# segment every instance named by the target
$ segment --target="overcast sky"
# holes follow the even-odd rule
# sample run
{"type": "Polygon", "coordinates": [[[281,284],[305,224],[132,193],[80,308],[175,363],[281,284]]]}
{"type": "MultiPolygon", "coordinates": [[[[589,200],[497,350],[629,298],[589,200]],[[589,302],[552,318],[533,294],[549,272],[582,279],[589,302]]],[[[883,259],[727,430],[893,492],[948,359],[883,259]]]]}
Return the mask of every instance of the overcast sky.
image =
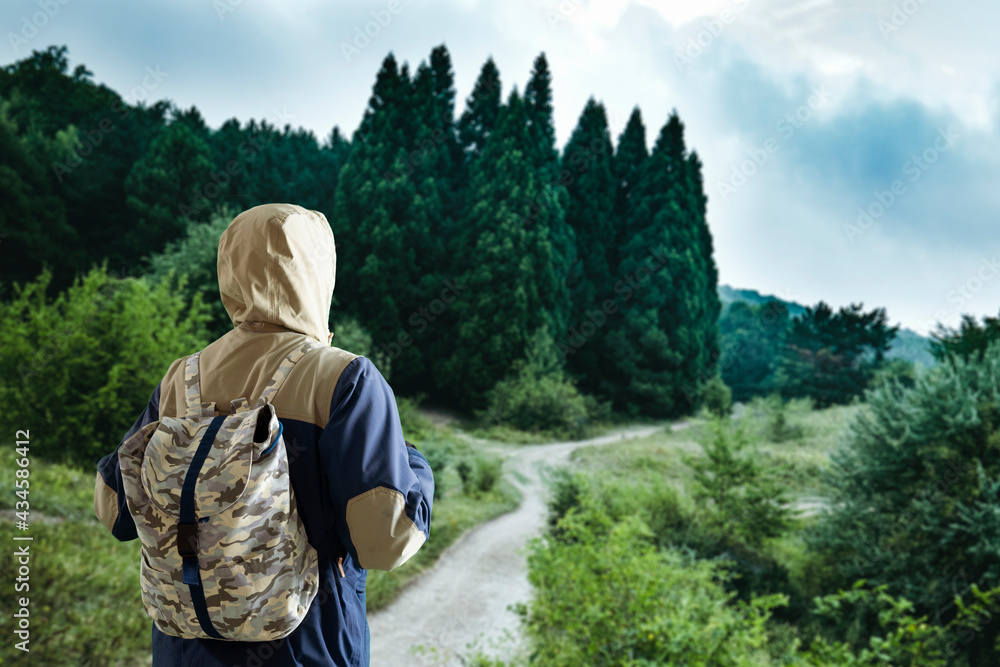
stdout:
{"type": "Polygon", "coordinates": [[[184,109],[195,104],[214,128],[230,117],[282,119],[326,137],[335,124],[349,134],[358,126],[381,61],[390,50],[413,71],[435,45],[445,43],[454,61],[459,114],[483,62],[491,54],[500,70],[505,96],[513,86],[523,91],[534,58],[544,50],[552,70],[557,138],[564,145],[589,95],[605,102],[616,141],[633,106],[641,107],[651,145],[673,107],[686,125],[688,146],[701,155],[720,282],[812,305],[822,299],[836,308],[854,302],[886,307],[891,321],[927,334],[937,320],[954,327],[963,313],[996,316],[1000,307],[1000,57],[995,35],[1000,9],[996,1],[893,0],[593,0],[448,0],[333,3],[319,0],[65,0],[3,0],[0,17],[5,36],[0,59],[5,65],[51,44],[68,45],[72,68],[81,62],[130,101],[168,98],[184,109]]]}

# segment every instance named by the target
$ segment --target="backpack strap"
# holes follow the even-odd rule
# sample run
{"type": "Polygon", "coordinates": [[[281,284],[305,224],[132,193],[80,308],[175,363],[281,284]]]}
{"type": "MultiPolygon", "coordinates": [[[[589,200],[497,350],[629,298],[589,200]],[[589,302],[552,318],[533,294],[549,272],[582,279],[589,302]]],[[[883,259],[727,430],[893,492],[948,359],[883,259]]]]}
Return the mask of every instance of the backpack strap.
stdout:
{"type": "MultiPolygon", "coordinates": [[[[185,367],[185,417],[214,416],[214,405],[212,410],[206,413],[202,403],[200,389],[199,351],[191,355],[187,359],[185,367]]],[[[304,355],[313,349],[326,346],[311,338],[292,350],[282,361],[263,391],[260,398],[266,398],[271,401],[292,368],[304,355]]],[[[233,412],[238,411],[234,401],[233,412]]]]}
{"type": "Polygon", "coordinates": [[[185,416],[191,418],[203,416],[202,404],[200,390],[199,358],[201,352],[199,351],[189,356],[186,362],[185,369],[185,416]]]}
{"type": "Polygon", "coordinates": [[[311,350],[320,347],[326,347],[321,343],[311,338],[294,349],[283,359],[278,368],[262,392],[258,402],[266,400],[270,402],[296,363],[311,350]]]}

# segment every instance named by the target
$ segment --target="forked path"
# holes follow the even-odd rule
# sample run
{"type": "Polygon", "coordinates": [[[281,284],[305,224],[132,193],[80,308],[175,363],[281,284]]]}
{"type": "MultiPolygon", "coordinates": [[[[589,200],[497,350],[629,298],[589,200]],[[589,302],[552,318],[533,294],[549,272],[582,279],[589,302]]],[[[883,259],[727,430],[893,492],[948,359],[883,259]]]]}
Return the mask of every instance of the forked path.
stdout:
{"type": "MultiPolygon", "coordinates": [[[[605,444],[651,435],[663,427],[641,427],[585,441],[555,443],[503,449],[509,454],[504,466],[510,480],[520,488],[523,498],[519,509],[474,528],[443,553],[434,567],[405,589],[389,607],[369,617],[371,636],[371,666],[390,667],[461,664],[458,658],[474,641],[486,654],[503,655],[514,645],[508,642],[497,644],[507,633],[516,636],[518,618],[507,608],[513,603],[529,601],[531,590],[527,580],[525,558],[521,550],[529,540],[541,533],[546,513],[546,492],[541,477],[542,468],[565,464],[573,450],[579,447],[605,444]],[[411,650],[417,645],[426,649],[418,654],[411,650]]],[[[684,428],[687,422],[674,423],[672,429],[684,428]]]]}

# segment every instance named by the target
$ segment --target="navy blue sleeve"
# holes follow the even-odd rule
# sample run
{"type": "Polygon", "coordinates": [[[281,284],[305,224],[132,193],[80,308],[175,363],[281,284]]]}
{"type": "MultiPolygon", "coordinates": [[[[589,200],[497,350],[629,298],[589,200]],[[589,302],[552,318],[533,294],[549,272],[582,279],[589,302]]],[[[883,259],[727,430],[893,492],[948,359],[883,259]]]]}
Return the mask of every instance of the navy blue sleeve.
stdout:
{"type": "Polygon", "coordinates": [[[127,507],[118,457],[118,451],[122,444],[144,426],[159,419],[158,405],[160,396],[160,384],[154,390],[145,409],[119,443],[114,452],[101,458],[98,464],[98,483],[95,489],[95,511],[104,524],[110,527],[112,533],[119,541],[128,541],[136,538],[137,534],[133,519],[127,507]],[[117,515],[113,514],[117,507],[117,515]]]}
{"type": "Polygon", "coordinates": [[[367,358],[359,357],[350,363],[343,372],[333,393],[330,417],[319,443],[323,467],[330,485],[329,494],[338,519],[337,528],[341,541],[364,568],[391,569],[408,559],[429,537],[434,481],[428,462],[417,450],[406,446],[393,393],[387,382],[367,358]]]}

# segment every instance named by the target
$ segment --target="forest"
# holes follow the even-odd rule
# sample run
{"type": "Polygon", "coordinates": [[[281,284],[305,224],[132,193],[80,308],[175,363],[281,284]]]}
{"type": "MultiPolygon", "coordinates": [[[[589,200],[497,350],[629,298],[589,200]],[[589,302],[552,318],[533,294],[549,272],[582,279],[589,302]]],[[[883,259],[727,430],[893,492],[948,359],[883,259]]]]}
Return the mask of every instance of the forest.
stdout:
{"type": "MultiPolygon", "coordinates": [[[[1000,601],[1000,318],[964,319],[960,329],[938,328],[927,365],[888,355],[898,334],[884,307],[812,305],[793,315],[782,301],[721,303],[700,158],[686,143],[682,118],[671,112],[647,146],[647,120],[636,106],[619,136],[612,137],[605,106],[589,98],[565,147],[556,147],[550,65],[539,53],[524,87],[503,96],[498,66],[487,59],[458,115],[452,58],[442,44],[413,70],[389,53],[380,64],[360,125],[349,135],[336,126],[322,139],[281,119],[231,119],[210,128],[197,108],[179,109],[171,101],[134,102],[104,85],[82,64],[71,69],[68,48],[51,46],[0,70],[0,427],[46,433],[36,455],[53,465],[52,480],[84,478],[127,430],[170,363],[232,329],[219,297],[215,266],[218,239],[236,213],[261,203],[290,202],[324,213],[333,230],[338,254],[335,300],[330,316],[333,344],[372,358],[411,415],[422,400],[461,413],[480,434],[509,442],[586,437],[618,424],[697,419],[698,451],[675,459],[670,439],[621,450],[613,465],[583,458],[554,482],[548,531],[529,553],[529,575],[538,595],[521,613],[533,644],[532,665],[996,665],[1000,632],[990,620],[1000,601]],[[787,494],[805,479],[824,497],[822,512],[799,517],[787,494]],[[782,469],[761,447],[801,458],[823,437],[822,459],[782,469]],[[728,647],[709,650],[702,633],[715,626],[728,647]],[[670,605],[689,605],[690,618],[674,618],[670,605]],[[669,483],[656,470],[690,470],[669,483]]],[[[512,496],[499,490],[500,464],[449,443],[428,446],[470,513],[450,534],[511,508],[512,496]]],[[[47,511],[82,522],[87,503],[71,492],[47,511]]],[[[98,661],[136,649],[105,638],[87,648],[98,661]]],[[[431,440],[443,438],[414,416],[403,419],[431,440]]]]}

